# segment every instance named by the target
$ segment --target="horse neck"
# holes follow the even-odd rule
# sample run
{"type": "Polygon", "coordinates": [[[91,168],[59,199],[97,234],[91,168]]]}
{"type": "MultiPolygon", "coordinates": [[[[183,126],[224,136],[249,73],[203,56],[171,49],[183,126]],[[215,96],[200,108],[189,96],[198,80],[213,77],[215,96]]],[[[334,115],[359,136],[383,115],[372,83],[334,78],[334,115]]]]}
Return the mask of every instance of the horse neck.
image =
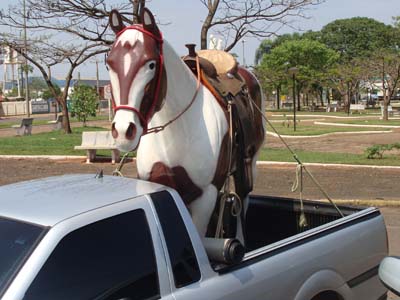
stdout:
{"type": "Polygon", "coordinates": [[[167,90],[164,104],[160,114],[156,114],[154,117],[160,118],[162,116],[168,118],[174,117],[185,109],[190,103],[196,91],[196,79],[192,73],[173,49],[168,42],[164,42],[163,48],[164,58],[164,62],[167,76],[167,90]]]}

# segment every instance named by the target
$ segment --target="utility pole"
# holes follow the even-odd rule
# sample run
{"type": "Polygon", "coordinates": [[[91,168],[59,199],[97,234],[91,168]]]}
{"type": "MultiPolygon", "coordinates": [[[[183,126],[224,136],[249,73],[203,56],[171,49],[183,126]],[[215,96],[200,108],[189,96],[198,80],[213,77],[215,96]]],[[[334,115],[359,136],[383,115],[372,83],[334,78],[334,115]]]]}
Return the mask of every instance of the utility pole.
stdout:
{"type": "MultiPolygon", "coordinates": [[[[28,66],[28,61],[26,57],[25,60],[25,90],[26,108],[27,116],[30,117],[30,113],[29,96],[28,75],[28,71],[29,73],[28,66]]],[[[26,11],[26,1],[24,0],[23,3],[24,24],[24,45],[25,55],[27,55],[27,33],[26,22],[27,18],[26,11]]]]}
{"type": "Polygon", "coordinates": [[[100,94],[99,77],[99,71],[98,60],[96,59],[96,88],[97,92],[98,108],[99,112],[101,111],[100,98],[100,94]]]}
{"type": "Polygon", "coordinates": [[[246,42],[243,38],[242,43],[242,62],[244,68],[246,66],[245,61],[245,42],[246,42]]]}

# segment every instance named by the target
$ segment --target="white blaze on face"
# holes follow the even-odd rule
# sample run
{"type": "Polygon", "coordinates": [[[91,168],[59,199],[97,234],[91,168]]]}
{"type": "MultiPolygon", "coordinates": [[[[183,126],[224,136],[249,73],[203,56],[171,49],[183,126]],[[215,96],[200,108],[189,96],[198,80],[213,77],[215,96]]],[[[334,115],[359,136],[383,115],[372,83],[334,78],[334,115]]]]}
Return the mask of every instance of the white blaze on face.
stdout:
{"type": "MultiPolygon", "coordinates": [[[[140,67],[133,80],[129,88],[128,99],[120,99],[120,89],[121,85],[119,81],[120,78],[126,77],[132,67],[132,58],[131,53],[128,51],[120,58],[123,65],[123,74],[118,74],[110,68],[110,77],[112,85],[114,99],[116,106],[120,106],[122,100],[127,100],[127,106],[134,108],[139,113],[146,87],[155,76],[156,64],[156,60],[150,60],[144,63],[144,65],[140,67]]],[[[119,150],[124,151],[131,151],[137,148],[142,134],[144,130],[140,121],[138,114],[131,110],[119,109],[115,114],[113,122],[113,135],[116,136],[116,144],[119,150]]],[[[143,42],[143,37],[142,33],[136,30],[126,30],[121,36],[116,45],[129,43],[133,48],[138,41],[143,42]]]]}

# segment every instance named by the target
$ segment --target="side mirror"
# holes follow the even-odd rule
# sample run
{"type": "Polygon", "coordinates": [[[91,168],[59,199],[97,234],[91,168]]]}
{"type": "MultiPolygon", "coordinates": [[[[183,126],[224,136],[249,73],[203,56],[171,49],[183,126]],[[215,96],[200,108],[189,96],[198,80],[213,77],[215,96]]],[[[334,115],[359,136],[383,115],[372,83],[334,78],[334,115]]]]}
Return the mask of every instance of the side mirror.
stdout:
{"type": "Polygon", "coordinates": [[[398,257],[387,257],[382,260],[382,261],[379,268],[379,276],[384,285],[389,288],[392,292],[399,296],[400,296],[400,258],[398,257]]]}

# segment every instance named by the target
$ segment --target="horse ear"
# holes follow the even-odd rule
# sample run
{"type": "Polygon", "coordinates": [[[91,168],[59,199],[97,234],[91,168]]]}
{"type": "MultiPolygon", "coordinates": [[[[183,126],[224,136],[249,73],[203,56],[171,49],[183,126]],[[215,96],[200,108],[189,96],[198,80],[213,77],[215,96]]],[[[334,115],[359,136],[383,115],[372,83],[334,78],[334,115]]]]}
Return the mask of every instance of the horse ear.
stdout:
{"type": "Polygon", "coordinates": [[[125,26],[123,23],[121,14],[118,11],[114,9],[110,12],[109,19],[109,23],[111,27],[115,34],[117,34],[125,28],[125,26]]]}
{"type": "Polygon", "coordinates": [[[148,8],[144,7],[141,12],[141,21],[143,25],[143,28],[148,31],[159,37],[161,37],[161,35],[157,25],[154,17],[150,10],[148,8]]]}

